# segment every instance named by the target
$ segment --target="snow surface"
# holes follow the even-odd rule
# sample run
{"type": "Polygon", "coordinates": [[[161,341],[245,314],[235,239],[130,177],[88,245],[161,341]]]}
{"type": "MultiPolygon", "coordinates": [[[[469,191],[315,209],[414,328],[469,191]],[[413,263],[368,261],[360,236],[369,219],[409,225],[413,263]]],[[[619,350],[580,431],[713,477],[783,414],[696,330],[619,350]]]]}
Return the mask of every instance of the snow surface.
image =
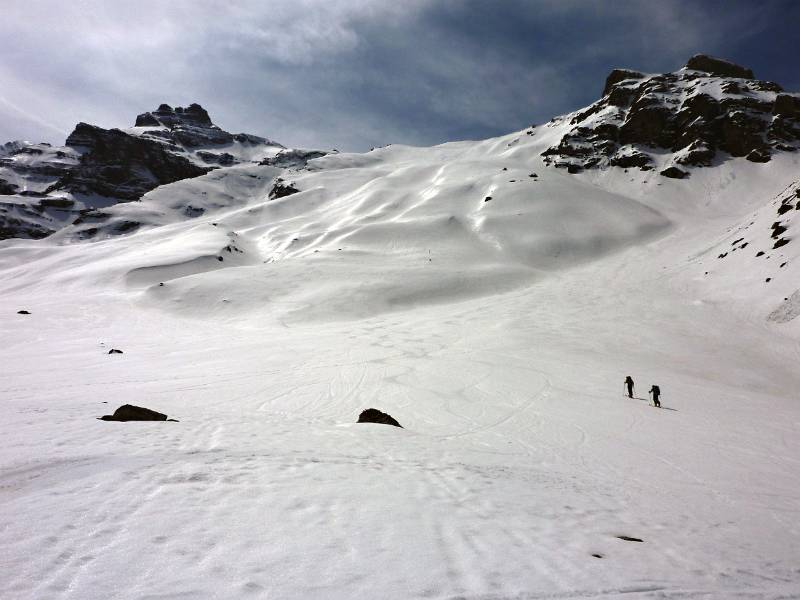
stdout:
{"type": "Polygon", "coordinates": [[[680,181],[616,168],[574,176],[543,166],[538,155],[563,134],[565,125],[555,122],[527,134],[424,148],[392,146],[361,155],[328,155],[297,171],[255,166],[236,167],[161,188],[121,208],[146,224],[138,233],[86,243],[16,240],[0,241],[2,451],[0,457],[0,598],[156,599],[243,598],[800,598],[800,407],[797,397],[800,319],[768,319],[799,282],[794,244],[780,248],[788,258],[770,289],[742,277],[744,266],[701,275],[717,262],[715,248],[797,180],[797,159],[787,154],[762,165],[734,159],[680,181]],[[125,403],[146,406],[178,419],[180,423],[113,423],[93,419],[125,403]],[[390,412],[405,428],[354,423],[368,406],[390,412]],[[267,199],[268,184],[278,175],[301,191],[280,199],[267,199]],[[661,386],[663,410],[648,405],[646,390],[654,383],[661,386]],[[629,373],[636,381],[635,399],[622,396],[622,381],[629,373]],[[178,218],[187,205],[205,209],[197,218],[178,218]]]}

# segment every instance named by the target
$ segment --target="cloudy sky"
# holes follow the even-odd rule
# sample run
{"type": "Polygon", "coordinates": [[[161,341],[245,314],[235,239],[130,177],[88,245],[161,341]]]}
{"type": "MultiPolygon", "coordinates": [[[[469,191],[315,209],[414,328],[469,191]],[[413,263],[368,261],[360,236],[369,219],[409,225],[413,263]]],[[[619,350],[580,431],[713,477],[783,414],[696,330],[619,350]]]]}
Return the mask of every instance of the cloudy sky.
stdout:
{"type": "Polygon", "coordinates": [[[174,106],[200,102],[223,129],[264,135],[290,146],[362,150],[389,143],[428,145],[456,139],[478,139],[512,131],[588,104],[598,98],[606,75],[615,66],[659,73],[679,69],[692,54],[705,52],[752,67],[757,77],[779,82],[789,91],[800,91],[796,41],[800,24],[800,1],[792,0],[484,0],[193,0],[77,1],[1,0],[0,141],[23,139],[61,144],[78,120],[109,127],[132,125],[136,115],[165,102],[174,106]]]}

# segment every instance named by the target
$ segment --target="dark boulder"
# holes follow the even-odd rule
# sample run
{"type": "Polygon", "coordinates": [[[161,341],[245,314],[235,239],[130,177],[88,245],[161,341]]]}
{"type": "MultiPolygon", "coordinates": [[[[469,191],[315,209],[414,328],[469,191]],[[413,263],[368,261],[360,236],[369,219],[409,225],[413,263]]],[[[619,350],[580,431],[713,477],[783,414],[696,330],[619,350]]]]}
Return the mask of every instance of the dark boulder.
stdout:
{"type": "Polygon", "coordinates": [[[32,314],[28,311],[26,310],[20,310],[16,313],[19,314],[24,315],[28,315],[32,314]]]}
{"type": "Polygon", "coordinates": [[[722,59],[712,57],[702,54],[698,54],[689,59],[686,65],[687,69],[705,72],[715,76],[749,79],[755,79],[752,70],[722,59]]]}
{"type": "Polygon", "coordinates": [[[402,427],[393,417],[374,408],[363,410],[359,416],[358,423],[374,423],[390,425],[402,428],[402,427]]]}
{"type": "Polygon", "coordinates": [[[108,421],[118,421],[122,422],[133,421],[167,421],[167,415],[145,408],[127,404],[116,409],[113,415],[104,415],[98,419],[108,421]]]}
{"type": "Polygon", "coordinates": [[[122,351],[118,349],[110,349],[108,352],[108,354],[123,354],[123,351],[122,351]]]}
{"type": "Polygon", "coordinates": [[[689,173],[678,168],[674,166],[670,166],[660,172],[661,175],[670,178],[679,179],[683,179],[688,177],[689,173]]]}

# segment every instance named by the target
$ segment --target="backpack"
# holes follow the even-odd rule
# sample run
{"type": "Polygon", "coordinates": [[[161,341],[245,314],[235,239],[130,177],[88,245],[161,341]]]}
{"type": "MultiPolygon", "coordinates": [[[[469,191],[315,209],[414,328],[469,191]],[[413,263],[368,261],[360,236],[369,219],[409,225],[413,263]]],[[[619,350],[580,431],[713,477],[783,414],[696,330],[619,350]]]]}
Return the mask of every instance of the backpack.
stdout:
{"type": "Polygon", "coordinates": [[[660,393],[660,389],[658,385],[653,385],[651,390],[654,396],[659,396],[661,392],[660,393]]]}

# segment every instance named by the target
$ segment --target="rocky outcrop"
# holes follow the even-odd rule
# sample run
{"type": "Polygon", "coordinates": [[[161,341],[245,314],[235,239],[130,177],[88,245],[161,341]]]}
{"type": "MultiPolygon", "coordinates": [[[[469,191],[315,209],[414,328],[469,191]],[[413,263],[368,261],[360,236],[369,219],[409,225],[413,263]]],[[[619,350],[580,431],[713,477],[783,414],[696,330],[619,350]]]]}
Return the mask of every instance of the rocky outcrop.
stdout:
{"type": "Polygon", "coordinates": [[[327,152],[315,150],[290,149],[279,151],[275,156],[264,158],[259,164],[266,166],[273,166],[283,168],[300,168],[305,167],[310,160],[325,156],[327,152]]]}
{"type": "Polygon", "coordinates": [[[569,116],[571,128],[557,143],[542,153],[546,163],[576,173],[586,169],[614,166],[650,170],[659,157],[663,160],[666,149],[668,161],[678,165],[702,167],[712,166],[716,158],[744,157],[753,162],[768,162],[774,152],[794,151],[800,147],[800,96],[785,93],[778,84],[754,79],[751,70],[720,59],[697,54],[678,72],[649,76],[627,69],[615,69],[607,78],[602,99],[585,109],[569,116]]]}
{"type": "Polygon", "coordinates": [[[179,146],[194,148],[205,146],[224,145],[236,142],[253,145],[267,145],[281,147],[281,145],[261,137],[243,133],[233,134],[223,130],[212,122],[207,111],[199,104],[194,103],[185,108],[181,107],[173,108],[166,104],[162,104],[154,111],[138,115],[135,122],[135,127],[156,127],[160,130],[142,132],[143,137],[153,138],[179,146]]]}
{"type": "Polygon", "coordinates": [[[754,77],[752,70],[725,60],[712,57],[703,54],[699,54],[690,58],[686,65],[687,69],[699,71],[722,77],[753,79],[754,77]]]}
{"type": "Polygon", "coordinates": [[[152,140],[130,135],[116,129],[108,130],[84,123],[79,123],[67,139],[66,145],[84,151],[78,166],[46,191],[65,190],[73,193],[96,194],[130,201],[137,199],[155,187],[176,181],[205,174],[211,169],[197,166],[185,157],[170,151],[162,144],[152,140]]]}

